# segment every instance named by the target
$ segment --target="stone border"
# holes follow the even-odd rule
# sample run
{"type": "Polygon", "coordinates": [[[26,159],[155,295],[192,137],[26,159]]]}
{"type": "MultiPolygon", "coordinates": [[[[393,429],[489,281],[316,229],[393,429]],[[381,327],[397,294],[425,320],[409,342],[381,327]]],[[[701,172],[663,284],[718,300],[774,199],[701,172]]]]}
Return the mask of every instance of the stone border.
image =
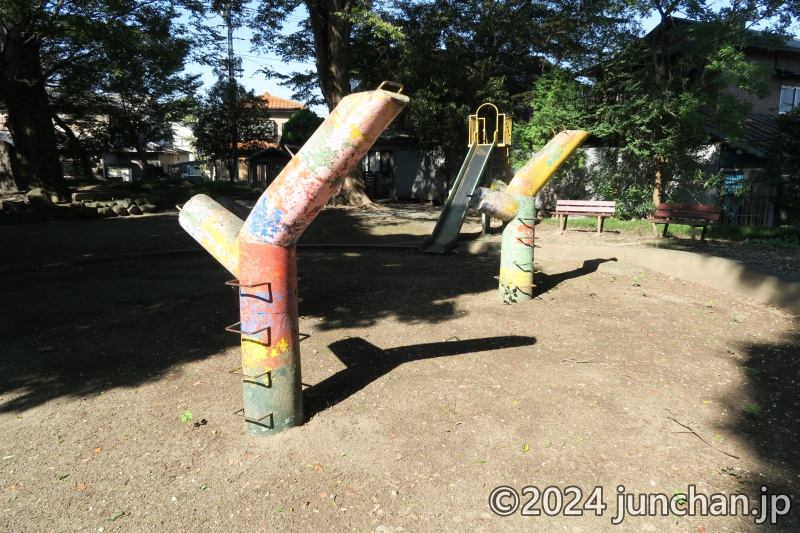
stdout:
{"type": "Polygon", "coordinates": [[[115,198],[112,192],[100,191],[77,192],[72,194],[72,201],[68,204],[57,204],[53,202],[52,195],[41,189],[34,189],[26,193],[15,194],[0,200],[0,223],[24,223],[47,222],[64,219],[73,220],[134,216],[159,212],[163,210],[162,201],[151,195],[141,195],[129,198],[115,198]]]}

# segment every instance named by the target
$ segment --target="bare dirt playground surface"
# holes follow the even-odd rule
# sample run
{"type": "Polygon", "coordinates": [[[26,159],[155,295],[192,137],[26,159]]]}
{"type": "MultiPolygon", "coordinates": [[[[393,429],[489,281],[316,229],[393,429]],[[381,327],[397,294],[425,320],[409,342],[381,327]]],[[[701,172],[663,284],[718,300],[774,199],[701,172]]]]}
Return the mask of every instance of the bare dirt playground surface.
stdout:
{"type": "MultiPolygon", "coordinates": [[[[641,269],[616,271],[549,258],[547,242],[596,240],[584,232],[538,231],[536,298],[521,305],[503,305],[497,293],[497,255],[423,255],[412,249],[304,247],[299,250],[300,324],[306,424],[266,439],[249,438],[235,412],[241,407],[242,384],[226,372],[239,364],[238,338],[222,329],[238,320],[237,292],[223,283],[232,277],[182,231],[174,213],[136,218],[0,227],[2,287],[0,299],[0,526],[3,531],[294,531],[426,532],[519,531],[800,531],[800,327],[796,316],[728,293],[641,269]],[[745,495],[760,514],[762,494],[786,496],[792,509],[774,525],[746,516],[628,516],[617,526],[619,485],[639,509],[639,494],[713,493],[745,495]],[[489,492],[499,486],[581,488],[578,512],[598,486],[607,507],[599,517],[588,507],[581,516],[565,516],[564,508],[576,491],[531,506],[554,515],[497,517],[489,508],[489,492]]],[[[340,209],[324,209],[300,243],[416,243],[433,228],[436,213],[428,209],[399,208],[372,214],[340,209]]],[[[632,237],[610,234],[600,243],[613,244],[632,237]]],[[[464,231],[477,229],[473,218],[464,231]]]]}

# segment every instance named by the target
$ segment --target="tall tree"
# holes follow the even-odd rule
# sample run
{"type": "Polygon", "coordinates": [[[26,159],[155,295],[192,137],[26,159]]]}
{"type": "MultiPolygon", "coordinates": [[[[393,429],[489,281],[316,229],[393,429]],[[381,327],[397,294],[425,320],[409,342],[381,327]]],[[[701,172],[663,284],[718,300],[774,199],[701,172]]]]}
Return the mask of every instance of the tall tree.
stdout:
{"type": "MultiPolygon", "coordinates": [[[[324,103],[331,112],[344,97],[351,92],[351,79],[350,74],[352,35],[354,26],[358,24],[374,26],[382,22],[370,13],[371,2],[367,0],[266,0],[259,3],[256,15],[250,25],[256,30],[253,44],[258,49],[278,53],[284,60],[294,61],[314,60],[315,72],[295,72],[288,76],[271,69],[264,70],[268,76],[282,78],[287,85],[294,86],[296,90],[294,97],[305,100],[309,103],[317,103],[310,93],[316,85],[320,89],[324,103]],[[283,31],[286,18],[298,9],[306,11],[297,31],[289,35],[284,35],[283,31]]],[[[364,190],[364,184],[360,169],[356,166],[348,175],[332,201],[339,203],[348,203],[356,205],[372,205],[364,190]]]]}
{"type": "Polygon", "coordinates": [[[660,18],[660,25],[643,40],[629,41],[621,52],[599,62],[596,70],[597,128],[612,142],[621,146],[624,156],[635,159],[640,170],[650,176],[652,184],[652,203],[657,204],[665,200],[669,187],[692,176],[697,165],[694,153],[707,141],[706,122],[710,119],[733,138],[742,132],[744,116],[750,107],[730,93],[729,87],[737,87],[764,96],[768,74],[759,64],[748,62],[743,53],[744,45],[755,40],[767,41],[780,36],[790,20],[786,18],[797,6],[792,3],[752,0],[723,6],[702,2],[677,0],[670,2],[655,0],[640,3],[641,8],[654,10],[660,18]],[[754,32],[752,27],[772,20],[770,31],[754,32]],[[691,20],[677,18],[678,14],[688,16],[691,20]]]}
{"type": "Polygon", "coordinates": [[[412,99],[403,118],[404,126],[411,130],[422,148],[434,151],[451,161],[444,168],[458,168],[453,164],[462,157],[467,143],[467,118],[481,103],[492,102],[503,112],[511,114],[517,123],[531,117],[530,99],[536,80],[550,71],[554,65],[566,64],[577,70],[588,60],[588,51],[604,47],[629,11],[625,3],[612,0],[584,3],[581,10],[572,9],[568,1],[529,2],[522,0],[499,2],[488,0],[432,0],[424,1],[400,0],[381,14],[384,20],[398,29],[400,39],[388,32],[377,33],[369,28],[358,28],[359,60],[353,64],[354,76],[372,85],[384,78],[402,83],[412,99]]]}
{"type": "Polygon", "coordinates": [[[276,134],[275,122],[270,119],[267,102],[246,89],[233,80],[235,98],[231,99],[231,80],[220,78],[200,102],[195,112],[195,122],[192,128],[197,149],[209,159],[223,161],[229,172],[229,179],[235,182],[235,159],[238,155],[234,147],[239,140],[247,142],[259,141],[264,142],[274,142],[276,134]]]}
{"type": "Polygon", "coordinates": [[[171,123],[180,120],[188,114],[193,106],[193,96],[200,84],[197,80],[199,76],[182,74],[187,56],[191,47],[191,41],[173,33],[171,20],[164,18],[156,6],[142,6],[132,17],[137,21],[130,30],[118,33],[108,44],[114,52],[105,70],[100,73],[101,88],[108,97],[100,111],[107,117],[112,148],[134,148],[141,162],[144,175],[148,177],[150,170],[145,151],[147,142],[167,142],[172,140],[171,123]]]}
{"type": "Polygon", "coordinates": [[[75,93],[68,83],[86,79],[74,75],[78,68],[99,78],[110,64],[127,69],[133,65],[137,58],[127,62],[118,55],[111,42],[122,43],[124,34],[132,41],[143,38],[142,28],[156,20],[171,21],[166,27],[161,23],[161,30],[172,36],[181,31],[172,25],[178,18],[177,6],[182,5],[197,15],[202,12],[202,5],[197,0],[76,0],[69,2],[57,0],[4,0],[0,9],[0,96],[8,110],[8,124],[17,150],[21,173],[30,185],[46,187],[65,200],[69,192],[62,174],[53,119],[60,115],[51,95],[75,93]]]}

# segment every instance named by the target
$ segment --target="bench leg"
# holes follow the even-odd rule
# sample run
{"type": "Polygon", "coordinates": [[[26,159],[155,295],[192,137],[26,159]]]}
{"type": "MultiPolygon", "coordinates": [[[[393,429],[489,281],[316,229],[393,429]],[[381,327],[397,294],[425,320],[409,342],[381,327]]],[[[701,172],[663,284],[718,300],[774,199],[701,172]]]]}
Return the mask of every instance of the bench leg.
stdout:
{"type": "Polygon", "coordinates": [[[567,222],[568,216],[569,215],[559,215],[560,223],[560,231],[563,233],[565,230],[567,222]]]}
{"type": "Polygon", "coordinates": [[[658,237],[659,235],[658,228],[658,224],[654,223],[653,223],[653,229],[654,237],[658,237]]]}
{"type": "Polygon", "coordinates": [[[598,217],[597,228],[597,232],[598,234],[602,232],[604,223],[605,217],[600,216],[598,217]]]}
{"type": "Polygon", "coordinates": [[[667,235],[669,224],[667,223],[668,224],[664,224],[664,228],[662,233],[662,237],[666,239],[667,235]]]}
{"type": "Polygon", "coordinates": [[[696,227],[694,226],[690,226],[691,228],[691,236],[692,240],[696,240],[696,227]]]}
{"type": "Polygon", "coordinates": [[[706,231],[707,233],[708,226],[706,225],[705,227],[704,225],[701,234],[701,241],[704,241],[706,236],[706,231]]]}

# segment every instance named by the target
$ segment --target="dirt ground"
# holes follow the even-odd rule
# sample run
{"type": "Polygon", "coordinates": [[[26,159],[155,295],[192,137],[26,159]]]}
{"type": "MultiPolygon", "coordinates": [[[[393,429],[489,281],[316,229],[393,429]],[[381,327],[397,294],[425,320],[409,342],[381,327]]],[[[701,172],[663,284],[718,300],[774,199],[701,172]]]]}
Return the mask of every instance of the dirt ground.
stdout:
{"type": "MultiPolygon", "coordinates": [[[[547,245],[560,239],[617,245],[634,237],[540,230],[535,300],[517,305],[502,305],[497,291],[498,255],[422,255],[413,249],[304,247],[299,250],[300,324],[306,424],[268,438],[250,438],[234,412],[241,408],[242,385],[226,372],[240,364],[238,338],[222,329],[238,320],[237,294],[223,282],[232,277],[180,229],[174,213],[144,217],[0,227],[2,288],[0,295],[0,526],[4,531],[357,531],[361,532],[586,531],[800,531],[800,328],[797,317],[738,296],[641,269],[626,270],[547,259],[547,245]],[[503,485],[519,493],[519,509],[503,518],[490,510],[490,492],[503,485]],[[737,516],[701,516],[700,495],[711,497],[710,513],[727,515],[720,502],[738,495],[737,516]],[[660,501],[675,503],[667,516],[637,516],[637,511],[661,512],[660,501]],[[688,497],[694,498],[696,516],[684,516],[688,497]],[[742,499],[758,514],[742,516],[742,499]]],[[[300,243],[417,243],[434,227],[436,209],[402,206],[376,212],[324,209],[300,243]]],[[[501,490],[494,501],[508,511],[515,499],[501,490]]],[[[464,231],[475,232],[478,221],[471,217],[464,231]]]]}

